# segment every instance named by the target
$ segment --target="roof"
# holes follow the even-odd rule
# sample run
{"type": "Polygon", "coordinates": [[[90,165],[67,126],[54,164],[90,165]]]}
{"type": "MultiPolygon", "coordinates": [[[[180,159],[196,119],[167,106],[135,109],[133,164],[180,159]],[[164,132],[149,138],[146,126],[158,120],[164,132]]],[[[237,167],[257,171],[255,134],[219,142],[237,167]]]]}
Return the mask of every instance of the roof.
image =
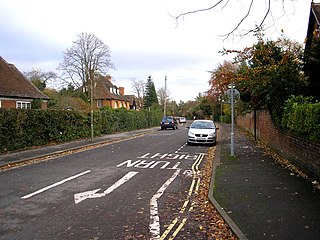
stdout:
{"type": "Polygon", "coordinates": [[[119,100],[123,101],[130,102],[130,99],[120,94],[119,89],[118,87],[113,84],[112,84],[110,76],[100,76],[95,79],[96,84],[94,90],[94,99],[106,99],[119,100]]]}
{"type": "Polygon", "coordinates": [[[32,83],[28,81],[20,71],[12,64],[7,63],[0,55],[0,96],[3,97],[27,98],[36,99],[49,99],[48,97],[35,87],[32,83]]]}
{"type": "Polygon", "coordinates": [[[314,41],[315,34],[318,30],[320,23],[320,3],[316,3],[312,2],[311,3],[309,18],[308,22],[307,35],[305,41],[305,50],[309,49],[312,45],[313,39],[314,41]]]}
{"type": "Polygon", "coordinates": [[[320,3],[314,3],[312,2],[311,6],[311,10],[316,20],[318,25],[320,25],[320,3]]]}
{"type": "Polygon", "coordinates": [[[127,97],[130,102],[130,105],[135,105],[135,96],[133,95],[125,95],[126,99],[127,97]]]}

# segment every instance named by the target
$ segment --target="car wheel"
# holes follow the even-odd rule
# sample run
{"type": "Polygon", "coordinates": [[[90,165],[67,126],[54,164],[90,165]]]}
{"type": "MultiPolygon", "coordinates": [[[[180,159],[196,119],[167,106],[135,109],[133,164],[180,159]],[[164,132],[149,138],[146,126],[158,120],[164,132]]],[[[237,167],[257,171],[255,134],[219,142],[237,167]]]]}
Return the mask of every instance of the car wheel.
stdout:
{"type": "Polygon", "coordinates": [[[193,145],[192,144],[192,143],[188,141],[187,144],[189,146],[193,145]]]}

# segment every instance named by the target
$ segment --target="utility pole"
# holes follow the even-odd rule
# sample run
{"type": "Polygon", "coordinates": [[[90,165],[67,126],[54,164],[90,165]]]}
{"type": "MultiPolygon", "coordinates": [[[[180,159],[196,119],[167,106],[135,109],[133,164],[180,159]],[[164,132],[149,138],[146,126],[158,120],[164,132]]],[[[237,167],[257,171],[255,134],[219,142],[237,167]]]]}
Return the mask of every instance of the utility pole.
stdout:
{"type": "Polygon", "coordinates": [[[93,142],[94,133],[93,116],[93,76],[94,70],[90,69],[89,71],[90,83],[90,100],[91,116],[91,142],[93,142]]]}
{"type": "Polygon", "coordinates": [[[166,116],[166,108],[167,94],[167,76],[165,76],[165,86],[164,101],[164,116],[166,116]]]}

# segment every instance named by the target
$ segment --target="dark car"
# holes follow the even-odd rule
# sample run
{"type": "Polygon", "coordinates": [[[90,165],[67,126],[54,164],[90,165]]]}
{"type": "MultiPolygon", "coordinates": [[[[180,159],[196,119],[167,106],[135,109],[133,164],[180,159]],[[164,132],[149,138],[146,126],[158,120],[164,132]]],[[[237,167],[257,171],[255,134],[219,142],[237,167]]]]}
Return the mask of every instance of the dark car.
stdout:
{"type": "Polygon", "coordinates": [[[178,123],[176,119],[172,116],[164,116],[162,119],[161,124],[160,122],[161,130],[162,130],[170,128],[174,129],[178,129],[178,123]]]}

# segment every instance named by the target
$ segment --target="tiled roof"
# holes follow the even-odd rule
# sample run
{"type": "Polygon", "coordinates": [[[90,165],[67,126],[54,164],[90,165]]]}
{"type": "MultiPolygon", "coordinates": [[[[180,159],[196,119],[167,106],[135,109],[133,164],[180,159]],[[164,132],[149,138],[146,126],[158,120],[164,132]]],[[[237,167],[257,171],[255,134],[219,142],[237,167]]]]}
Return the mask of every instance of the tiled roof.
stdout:
{"type": "Polygon", "coordinates": [[[21,72],[12,64],[7,63],[0,55],[0,96],[5,97],[27,98],[38,99],[50,99],[39,90],[31,83],[27,80],[21,72]]]}
{"type": "Polygon", "coordinates": [[[106,76],[100,76],[95,79],[96,85],[94,89],[94,98],[97,99],[105,99],[109,100],[110,99],[115,100],[119,100],[128,102],[130,101],[127,97],[120,95],[120,93],[118,89],[116,92],[117,87],[111,83],[111,78],[110,76],[104,77],[106,76]],[[110,92],[110,90],[115,90],[112,92],[110,92]]]}
{"type": "Polygon", "coordinates": [[[320,25],[320,3],[312,3],[311,7],[316,20],[318,25],[320,25]]]}
{"type": "Polygon", "coordinates": [[[133,95],[125,95],[125,97],[129,99],[130,103],[130,105],[133,105],[135,102],[135,96],[133,95]]]}

